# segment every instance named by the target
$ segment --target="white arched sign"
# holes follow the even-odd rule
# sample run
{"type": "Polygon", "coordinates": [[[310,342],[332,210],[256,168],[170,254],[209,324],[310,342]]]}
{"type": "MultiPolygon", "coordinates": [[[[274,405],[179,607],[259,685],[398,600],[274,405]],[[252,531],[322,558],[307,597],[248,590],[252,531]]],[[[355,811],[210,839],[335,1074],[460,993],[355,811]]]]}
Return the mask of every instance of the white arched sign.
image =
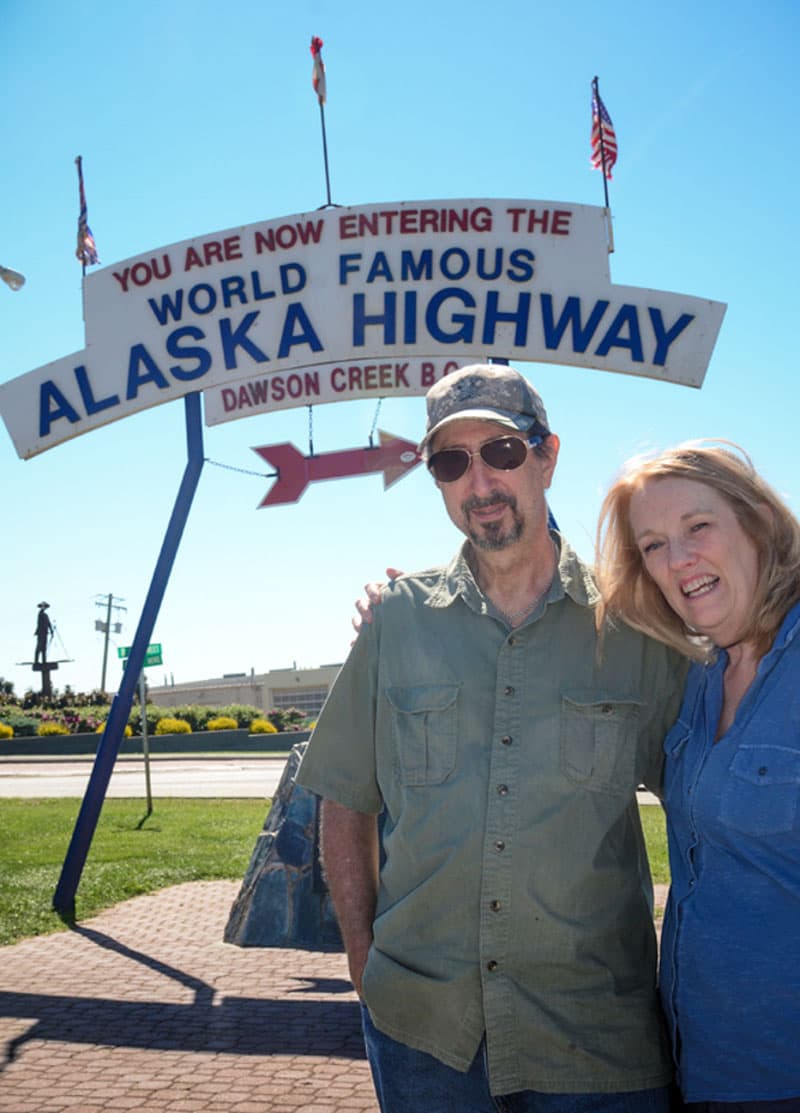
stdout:
{"type": "Polygon", "coordinates": [[[611,284],[603,208],[547,201],[462,199],[332,208],[258,223],[159,248],[88,274],[83,282],[86,348],[0,385],[0,411],[20,456],[27,458],[107,423],[192,392],[203,391],[207,425],[285,408],[361,398],[421,395],[445,372],[472,360],[491,358],[576,365],[700,387],[724,316],[724,304],[693,296],[611,284]]]}

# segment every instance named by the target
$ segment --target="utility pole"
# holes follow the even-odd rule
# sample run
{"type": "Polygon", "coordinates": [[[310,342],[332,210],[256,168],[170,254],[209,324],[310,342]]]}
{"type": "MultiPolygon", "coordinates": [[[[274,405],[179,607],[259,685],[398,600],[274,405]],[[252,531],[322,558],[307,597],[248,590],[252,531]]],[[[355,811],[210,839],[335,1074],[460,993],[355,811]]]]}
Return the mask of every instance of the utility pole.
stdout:
{"type": "MultiPolygon", "coordinates": [[[[99,595],[95,597],[96,606],[105,607],[106,613],[105,621],[101,620],[95,620],[95,629],[104,632],[104,644],[100,690],[106,692],[106,675],[108,654],[109,636],[112,628],[111,617],[112,609],[118,612],[128,610],[121,604],[125,601],[110,593],[106,595],[99,595]]],[[[122,628],[122,622],[114,622],[113,627],[114,633],[120,633],[122,628]]]]}

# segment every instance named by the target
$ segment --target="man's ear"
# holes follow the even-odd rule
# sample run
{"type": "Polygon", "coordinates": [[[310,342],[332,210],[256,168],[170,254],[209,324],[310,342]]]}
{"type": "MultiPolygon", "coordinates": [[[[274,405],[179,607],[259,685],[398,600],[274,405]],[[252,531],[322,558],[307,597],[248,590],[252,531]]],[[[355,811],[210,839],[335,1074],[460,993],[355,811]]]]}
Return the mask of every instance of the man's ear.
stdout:
{"type": "Polygon", "coordinates": [[[542,461],[543,475],[545,488],[550,488],[557,463],[560,446],[560,439],[557,434],[552,433],[542,441],[541,449],[544,451],[544,457],[539,456],[542,461]]]}

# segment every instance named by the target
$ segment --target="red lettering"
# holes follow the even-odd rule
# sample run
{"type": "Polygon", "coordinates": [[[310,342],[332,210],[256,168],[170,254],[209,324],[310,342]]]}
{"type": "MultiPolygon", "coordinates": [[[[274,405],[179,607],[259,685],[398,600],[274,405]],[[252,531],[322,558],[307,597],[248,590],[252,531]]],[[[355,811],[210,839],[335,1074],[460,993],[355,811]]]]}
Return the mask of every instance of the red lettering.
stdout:
{"type": "Polygon", "coordinates": [[[224,256],[226,260],[242,259],[242,254],[240,240],[240,236],[227,237],[223,242],[224,256]]]}
{"type": "Polygon", "coordinates": [[[331,373],[330,381],[332,389],[337,392],[341,392],[346,390],[345,372],[343,367],[336,367],[331,373]]]}
{"type": "Polygon", "coordinates": [[[339,217],[339,233],[340,239],[356,238],[358,234],[355,228],[355,223],[356,219],[354,214],[344,215],[339,217]]]}
{"type": "Polygon", "coordinates": [[[184,271],[187,271],[194,267],[198,266],[202,267],[204,264],[198,253],[194,247],[190,247],[187,249],[184,267],[184,271]]]}
{"type": "Polygon", "coordinates": [[[205,264],[208,265],[214,262],[223,262],[222,245],[217,241],[210,241],[203,244],[203,248],[205,264]]]}
{"type": "Polygon", "coordinates": [[[422,362],[420,370],[420,385],[426,387],[432,386],[436,382],[435,371],[435,364],[426,362],[422,362]]]}
{"type": "Polygon", "coordinates": [[[570,231],[570,224],[572,213],[570,210],[555,210],[553,213],[553,219],[551,227],[551,233],[558,235],[569,235],[570,231]]]}

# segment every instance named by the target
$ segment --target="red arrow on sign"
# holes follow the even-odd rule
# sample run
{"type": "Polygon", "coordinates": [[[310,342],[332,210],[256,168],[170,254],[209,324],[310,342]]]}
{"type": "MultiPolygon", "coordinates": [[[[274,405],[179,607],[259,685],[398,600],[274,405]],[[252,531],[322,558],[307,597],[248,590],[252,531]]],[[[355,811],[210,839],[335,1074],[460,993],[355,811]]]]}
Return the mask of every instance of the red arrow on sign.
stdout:
{"type": "Polygon", "coordinates": [[[279,471],[277,479],[258,507],[297,502],[308,484],[315,481],[381,472],[384,476],[384,488],[388,488],[421,461],[416,445],[403,439],[379,430],[379,446],[361,448],[305,457],[290,443],[257,447],[252,449],[279,471]]]}

